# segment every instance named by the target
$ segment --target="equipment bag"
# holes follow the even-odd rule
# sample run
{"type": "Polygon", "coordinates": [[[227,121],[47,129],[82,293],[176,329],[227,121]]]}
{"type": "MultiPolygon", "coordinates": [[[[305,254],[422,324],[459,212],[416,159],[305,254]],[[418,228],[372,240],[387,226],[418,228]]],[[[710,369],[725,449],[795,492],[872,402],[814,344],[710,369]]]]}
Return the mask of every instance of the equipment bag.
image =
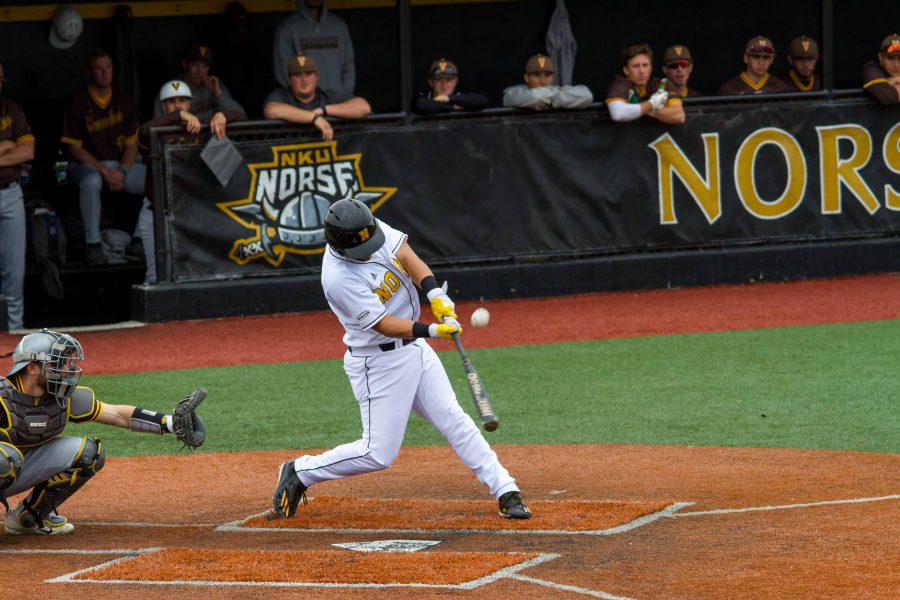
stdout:
{"type": "Polygon", "coordinates": [[[42,273],[43,288],[49,297],[61,300],[64,291],[59,269],[66,264],[67,257],[66,250],[66,239],[63,225],[53,206],[48,202],[39,198],[29,200],[26,204],[26,212],[30,242],[29,247],[33,256],[35,268],[42,273]]]}

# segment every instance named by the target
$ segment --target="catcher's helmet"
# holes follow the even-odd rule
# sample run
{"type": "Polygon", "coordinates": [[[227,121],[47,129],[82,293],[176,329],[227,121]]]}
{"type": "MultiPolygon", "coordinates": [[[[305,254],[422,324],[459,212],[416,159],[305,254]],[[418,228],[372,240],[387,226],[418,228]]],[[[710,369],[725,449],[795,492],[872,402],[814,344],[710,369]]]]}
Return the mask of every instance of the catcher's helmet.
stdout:
{"type": "Polygon", "coordinates": [[[325,237],[331,247],[355,259],[362,259],[371,255],[384,244],[385,236],[383,231],[367,206],[359,200],[353,199],[342,199],[331,205],[325,217],[325,237]]]}
{"type": "Polygon", "coordinates": [[[50,331],[46,329],[24,336],[14,349],[12,356],[14,364],[6,377],[11,376],[23,369],[32,362],[42,363],[42,372],[46,379],[47,392],[54,397],[61,406],[65,406],[66,401],[74,390],[82,374],[82,368],[76,364],[84,359],[82,347],[75,338],[67,334],[50,331]]]}
{"type": "Polygon", "coordinates": [[[179,97],[191,99],[192,97],[192,93],[190,87],[186,82],[178,80],[173,80],[164,84],[159,93],[160,101],[164,101],[171,98],[177,98],[179,97]]]}

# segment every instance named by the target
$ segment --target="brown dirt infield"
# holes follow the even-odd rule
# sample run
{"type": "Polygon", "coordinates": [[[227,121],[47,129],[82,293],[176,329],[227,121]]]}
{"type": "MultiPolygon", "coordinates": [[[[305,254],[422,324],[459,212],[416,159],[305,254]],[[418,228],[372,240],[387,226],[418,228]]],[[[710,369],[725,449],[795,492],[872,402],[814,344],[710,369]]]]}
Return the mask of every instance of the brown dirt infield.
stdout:
{"type": "MultiPolygon", "coordinates": [[[[462,532],[341,531],[346,526],[323,530],[242,530],[239,524],[269,508],[277,465],[300,451],[205,454],[111,459],[102,473],[66,504],[63,512],[77,525],[74,535],[46,538],[0,536],[1,548],[6,598],[260,598],[461,597],[484,598],[895,598],[900,585],[900,455],[854,452],[700,447],[586,445],[495,447],[526,492],[535,514],[527,527],[554,529],[560,526],[552,507],[584,501],[603,503],[693,504],[611,536],[575,530],[547,533],[524,531],[492,514],[496,506],[448,448],[404,448],[394,467],[384,472],[316,486],[310,495],[333,498],[332,522],[343,512],[358,518],[375,504],[408,500],[452,512],[457,501],[479,508],[501,528],[462,532]],[[560,556],[466,589],[233,586],[234,573],[255,561],[279,573],[273,581],[314,583],[314,576],[290,565],[311,554],[326,562],[325,573],[357,573],[344,565],[386,561],[383,569],[349,577],[350,582],[376,583],[399,567],[423,578],[415,562],[466,562],[467,553],[480,553],[482,565],[550,553],[560,556]],[[440,541],[439,545],[401,560],[388,554],[370,560],[331,544],[403,538],[440,541]],[[158,584],[46,582],[148,548],[164,549],[114,564],[105,576],[155,580],[158,584]],[[219,584],[163,586],[162,579],[205,579],[219,584]]],[[[489,329],[465,331],[470,347],[820,323],[900,318],[900,277],[892,275],[823,281],[588,296],[486,303],[493,313],[489,329]],[[521,331],[521,316],[554,329],[521,331]]],[[[320,313],[149,326],[135,330],[78,334],[93,361],[86,366],[91,373],[202,366],[184,361],[171,342],[194,348],[194,335],[223,342],[210,350],[213,365],[262,361],[246,349],[257,347],[250,335],[267,336],[265,362],[337,357],[341,350],[334,317],[320,313]],[[121,363],[122,348],[140,348],[139,363],[121,363]]],[[[300,518],[319,519],[314,502],[300,508],[300,518]]],[[[464,303],[459,310],[465,319],[477,303],[464,303]]]]}
{"type": "Polygon", "coordinates": [[[662,510],[672,502],[574,500],[532,501],[529,506],[533,511],[542,515],[541,519],[507,521],[495,518],[494,504],[491,500],[471,501],[440,499],[426,499],[354,498],[350,507],[346,497],[319,496],[311,499],[302,512],[292,518],[275,520],[264,517],[253,517],[241,526],[274,529],[326,529],[330,528],[452,530],[474,529],[500,531],[560,530],[573,532],[602,530],[622,525],[637,518],[662,510]]]}

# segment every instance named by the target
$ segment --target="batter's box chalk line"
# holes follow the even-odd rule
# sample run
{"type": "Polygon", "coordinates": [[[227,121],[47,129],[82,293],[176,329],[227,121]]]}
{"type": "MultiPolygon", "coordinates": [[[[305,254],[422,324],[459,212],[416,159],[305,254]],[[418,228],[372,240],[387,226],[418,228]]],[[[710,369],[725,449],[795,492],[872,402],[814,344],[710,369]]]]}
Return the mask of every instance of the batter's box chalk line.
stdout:
{"type": "Polygon", "coordinates": [[[743,513],[765,511],[786,510],[837,505],[856,504],[896,500],[900,500],[900,494],[886,496],[843,499],[791,504],[736,508],[722,509],[715,509],[699,511],[684,512],[671,515],[673,517],[689,517],[713,515],[743,513]]]}
{"type": "Polygon", "coordinates": [[[138,585],[151,586],[237,587],[323,588],[434,588],[460,590],[472,590],[492,583],[498,580],[515,576],[521,571],[560,557],[560,554],[543,553],[515,565],[500,569],[492,573],[460,584],[386,583],[345,583],[299,582],[188,580],[164,581],[120,580],[80,578],[84,574],[100,571],[110,566],[134,559],[141,555],[159,551],[163,548],[149,548],[138,550],[102,550],[98,551],[74,550],[36,550],[32,553],[85,554],[116,554],[127,553],[127,555],[90,567],[45,580],[45,583],[80,583],[138,585]]]}
{"type": "Polygon", "coordinates": [[[220,525],[216,530],[222,532],[317,533],[369,533],[429,535],[450,534],[520,535],[556,535],[609,536],[629,531],[646,525],[660,519],[674,516],[680,509],[693,505],[695,502],[677,502],[661,510],[647,514],[620,525],[608,529],[584,531],[577,530],[493,529],[415,529],[393,528],[308,528],[246,527],[243,523],[272,513],[270,510],[254,514],[241,519],[220,525]]]}

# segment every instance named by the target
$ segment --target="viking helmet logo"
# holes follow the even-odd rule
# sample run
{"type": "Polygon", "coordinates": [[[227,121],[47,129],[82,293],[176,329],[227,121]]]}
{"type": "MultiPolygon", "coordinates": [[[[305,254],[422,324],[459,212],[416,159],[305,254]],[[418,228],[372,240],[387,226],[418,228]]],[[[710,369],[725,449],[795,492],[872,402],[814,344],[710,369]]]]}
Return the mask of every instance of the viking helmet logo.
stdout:
{"type": "Polygon", "coordinates": [[[445,61],[440,61],[439,64],[439,68],[441,72],[445,71],[447,66],[447,62],[445,61]]]}
{"type": "Polygon", "coordinates": [[[810,47],[810,42],[807,40],[803,40],[801,43],[802,47],[805,52],[808,52],[810,47]]]}
{"type": "Polygon", "coordinates": [[[544,68],[546,58],[542,56],[539,56],[537,59],[538,63],[540,68],[544,68]]]}
{"type": "Polygon", "coordinates": [[[681,56],[683,52],[683,47],[681,46],[675,46],[674,50],[677,56],[681,56]]]}

